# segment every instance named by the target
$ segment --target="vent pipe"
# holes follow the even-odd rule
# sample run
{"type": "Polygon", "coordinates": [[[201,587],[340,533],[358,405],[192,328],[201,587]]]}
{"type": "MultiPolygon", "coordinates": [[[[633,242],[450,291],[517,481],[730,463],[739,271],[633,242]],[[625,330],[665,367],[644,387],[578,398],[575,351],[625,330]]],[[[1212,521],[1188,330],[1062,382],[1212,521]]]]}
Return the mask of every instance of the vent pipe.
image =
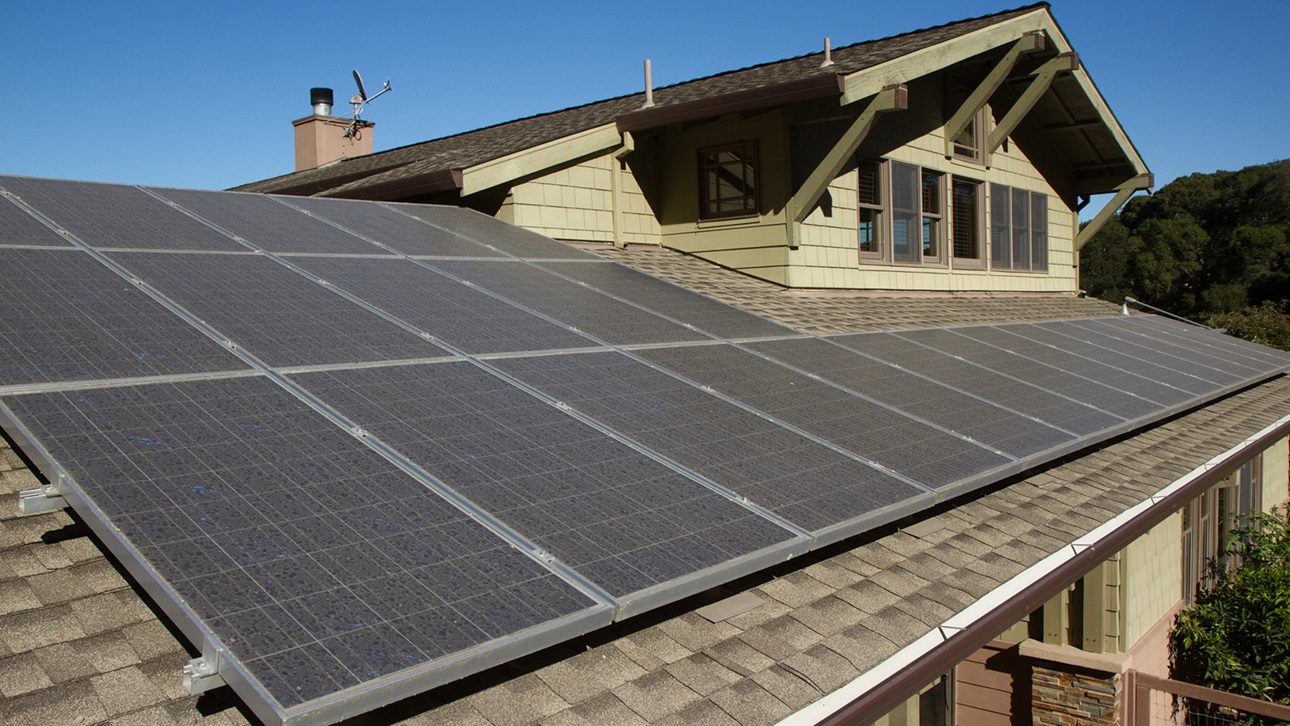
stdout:
{"type": "Polygon", "coordinates": [[[642,108],[650,108],[654,106],[652,80],[652,67],[650,59],[644,59],[644,66],[645,90],[645,102],[642,108]]]}
{"type": "Polygon", "coordinates": [[[824,59],[820,66],[822,68],[828,67],[834,65],[834,62],[831,57],[831,42],[829,37],[824,37],[824,59]]]}
{"type": "Polygon", "coordinates": [[[313,108],[314,115],[326,117],[331,116],[334,99],[333,90],[329,88],[316,87],[310,89],[310,102],[313,108]]]}

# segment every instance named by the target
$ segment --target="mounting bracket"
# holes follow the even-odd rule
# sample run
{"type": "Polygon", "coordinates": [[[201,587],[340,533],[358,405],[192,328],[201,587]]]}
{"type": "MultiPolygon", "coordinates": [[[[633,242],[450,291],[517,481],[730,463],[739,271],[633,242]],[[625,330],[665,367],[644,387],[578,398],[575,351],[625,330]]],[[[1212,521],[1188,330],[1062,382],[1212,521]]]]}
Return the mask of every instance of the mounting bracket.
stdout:
{"type": "Polygon", "coordinates": [[[203,649],[203,655],[190,661],[182,667],[183,686],[192,695],[197,695],[226,684],[225,680],[220,676],[219,671],[224,664],[224,650],[213,646],[208,642],[203,649]]]}
{"type": "Polygon", "coordinates": [[[28,514],[51,511],[67,508],[69,504],[62,495],[58,486],[54,484],[47,484],[34,489],[19,491],[19,509],[21,513],[28,514]]]}

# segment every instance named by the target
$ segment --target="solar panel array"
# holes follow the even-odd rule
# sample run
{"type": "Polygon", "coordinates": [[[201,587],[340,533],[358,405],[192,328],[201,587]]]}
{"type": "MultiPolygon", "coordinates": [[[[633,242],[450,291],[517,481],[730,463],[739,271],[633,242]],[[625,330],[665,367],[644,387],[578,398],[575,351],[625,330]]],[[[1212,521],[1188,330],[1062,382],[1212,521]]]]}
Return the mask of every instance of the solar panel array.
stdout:
{"type": "Polygon", "coordinates": [[[868,529],[1279,373],[1290,356],[1191,326],[1150,316],[813,337],[466,209],[206,192],[0,177],[0,421],[196,646],[222,657],[219,673],[265,721],[334,721],[545,647],[868,529]]]}

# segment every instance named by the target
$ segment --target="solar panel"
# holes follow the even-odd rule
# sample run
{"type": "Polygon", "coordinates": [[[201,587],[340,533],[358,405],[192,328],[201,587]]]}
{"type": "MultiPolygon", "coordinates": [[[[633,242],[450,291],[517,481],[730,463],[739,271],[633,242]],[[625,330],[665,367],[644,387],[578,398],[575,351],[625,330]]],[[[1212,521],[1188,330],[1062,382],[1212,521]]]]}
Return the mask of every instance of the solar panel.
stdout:
{"type": "Polygon", "coordinates": [[[388,254],[381,248],[333,226],[312,218],[262,195],[177,189],[152,189],[152,191],[261,248],[272,252],[287,253],[311,252],[317,253],[388,254]]]}
{"type": "Polygon", "coordinates": [[[615,300],[576,283],[561,279],[528,264],[516,261],[445,261],[433,261],[432,266],[563,322],[577,329],[615,344],[640,344],[709,339],[706,335],[683,327],[652,314],[615,300]]]}
{"type": "Polygon", "coordinates": [[[0,374],[0,385],[8,385],[196,373],[246,369],[246,364],[82,250],[0,249],[0,374]]]}
{"type": "MultiPolygon", "coordinates": [[[[766,567],[782,559],[908,514],[948,494],[977,487],[1285,369],[1290,356],[1150,316],[811,338],[569,247],[468,210],[158,189],[209,221],[270,251],[254,252],[140,188],[0,177],[0,186],[92,246],[131,249],[99,255],[50,232],[10,199],[0,203],[0,421],[198,649],[228,649],[219,673],[263,720],[322,722],[342,719],[766,567]],[[210,336],[226,337],[252,355],[233,355],[210,336]]],[[[57,504],[41,491],[22,495],[23,507],[57,504]]]]}
{"type": "Polygon", "coordinates": [[[309,365],[419,358],[445,355],[445,351],[308,279],[260,255],[153,254],[112,252],[113,259],[271,366],[309,365]]]}
{"type": "Polygon", "coordinates": [[[291,205],[302,208],[318,216],[339,224],[350,230],[409,255],[424,256],[503,257],[502,253],[389,208],[374,203],[349,200],[303,197],[280,198],[291,205]]]}
{"type": "Polygon", "coordinates": [[[182,213],[135,187],[87,182],[75,182],[15,177],[0,177],[0,186],[19,196],[25,202],[90,245],[102,248],[175,249],[245,251],[242,245],[182,213]]]}
{"type": "Polygon", "coordinates": [[[642,349],[639,355],[735,399],[821,437],[907,477],[936,489],[948,487],[1008,463],[1008,459],[982,446],[967,442],[895,411],[876,405],[776,364],[726,345],[642,349]]]}
{"type": "Polygon", "coordinates": [[[1161,355],[1174,359],[1182,359],[1229,375],[1238,380],[1254,375],[1266,372],[1269,368],[1231,355],[1225,355],[1209,348],[1176,340],[1172,341],[1126,329],[1120,319],[1101,319],[1086,321],[1073,321],[1080,327],[1104,333],[1122,341],[1129,340],[1161,355]]]}
{"type": "Polygon", "coordinates": [[[598,259],[591,254],[522,228],[506,224],[494,218],[469,209],[431,205],[389,203],[385,206],[417,218],[467,239],[490,246],[507,255],[525,259],[598,259]]]}
{"type": "Polygon", "coordinates": [[[1255,344],[1230,335],[1223,335],[1219,331],[1202,329],[1198,326],[1153,315],[1136,315],[1127,317],[1122,325],[1144,335],[1174,342],[1181,341],[1199,345],[1224,355],[1230,355],[1254,364],[1261,370],[1280,370],[1290,364],[1290,353],[1255,344]]]}
{"type": "MultiPolygon", "coordinates": [[[[73,244],[65,239],[10,200],[0,196],[0,245],[37,246],[48,246],[69,247],[73,244]]],[[[0,190],[7,179],[0,176],[0,190]]]]}
{"type": "Polygon", "coordinates": [[[230,660],[225,679],[239,678],[261,718],[305,717],[311,711],[327,711],[337,692],[384,678],[387,691],[400,681],[418,679],[425,688],[461,675],[460,652],[472,648],[485,659],[515,638],[534,640],[529,651],[550,640],[543,628],[581,631],[606,622],[603,607],[448,504],[422,485],[269,381],[258,378],[218,381],[195,381],[4,397],[2,401],[74,480],[95,524],[110,522],[111,529],[96,528],[118,555],[135,560],[154,583],[154,596],[191,636],[218,642],[230,660]]]}
{"type": "Polygon", "coordinates": [[[693,325],[712,335],[723,338],[748,338],[770,336],[796,335],[796,331],[700,294],[616,263],[606,261],[593,264],[578,262],[543,262],[541,266],[558,274],[574,279],[683,323],[693,325]]]}
{"type": "MultiPolygon", "coordinates": [[[[1024,338],[1068,351],[1072,354],[1129,372],[1148,377],[1157,382],[1184,391],[1192,398],[1218,390],[1219,384],[1156,363],[1141,357],[1136,357],[1125,351],[1112,347],[1105,347],[1108,343],[1114,347],[1114,341],[1104,341],[1102,346],[1089,339],[1078,338],[1063,334],[1054,329],[1037,324],[1022,324],[1008,327],[1009,332],[1024,338]]],[[[1139,350],[1140,355],[1148,354],[1139,350]]]]}
{"type": "Polygon", "coordinates": [[[1238,381],[1238,377],[1203,364],[1168,353],[1164,353],[1157,347],[1140,337],[1132,339],[1114,336],[1111,332],[1074,324],[1067,321],[1040,324],[1045,328],[1066,336],[1098,345],[1139,360],[1157,363],[1163,367],[1216,384],[1220,387],[1229,385],[1238,381]]]}
{"type": "Polygon", "coordinates": [[[518,388],[469,363],[444,363],[305,373],[292,379],[420,466],[627,604],[642,591],[785,544],[795,535],[518,388]]]}
{"type": "Polygon", "coordinates": [[[562,402],[765,507],[805,529],[818,533],[850,523],[871,526],[870,517],[886,508],[923,496],[924,491],[845,455],[616,352],[596,353],[497,360],[497,366],[562,402]]]}
{"type": "Polygon", "coordinates": [[[888,333],[857,334],[833,338],[842,345],[926,376],[934,380],[981,397],[1063,429],[1081,437],[1121,423],[1123,419],[996,372],[984,369],[888,333]]]}
{"type": "Polygon", "coordinates": [[[1119,390],[1131,393],[1164,406],[1170,406],[1192,400],[1193,396],[1186,391],[1156,381],[1145,375],[1115,367],[1018,334],[1019,326],[975,326],[954,329],[954,333],[977,340],[1082,377],[1098,381],[1119,390]]]}
{"type": "Polygon", "coordinates": [[[1006,409],[998,405],[955,390],[873,359],[866,358],[849,349],[821,340],[785,340],[749,344],[750,348],[796,367],[999,449],[1018,458],[1034,454],[1072,441],[1073,435],[1006,409]]]}
{"type": "Polygon", "coordinates": [[[588,347],[595,344],[586,338],[402,258],[381,259],[326,257],[293,257],[292,262],[410,324],[470,353],[487,353],[588,347]]]}
{"type": "Polygon", "coordinates": [[[1084,378],[1010,352],[999,349],[944,329],[898,332],[899,337],[918,343],[993,371],[1001,372],[1037,387],[1075,400],[1125,419],[1135,419],[1157,411],[1161,406],[1147,399],[1131,395],[1095,380],[1084,378]]]}

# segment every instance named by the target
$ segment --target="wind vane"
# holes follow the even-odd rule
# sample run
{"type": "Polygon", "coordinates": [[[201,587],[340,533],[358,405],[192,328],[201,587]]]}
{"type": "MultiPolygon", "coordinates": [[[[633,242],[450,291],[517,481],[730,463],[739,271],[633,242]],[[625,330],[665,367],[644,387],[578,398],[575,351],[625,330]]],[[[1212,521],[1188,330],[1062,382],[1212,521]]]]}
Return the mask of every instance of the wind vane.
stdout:
{"type": "Polygon", "coordinates": [[[361,139],[363,126],[361,120],[361,115],[367,104],[384,94],[392,90],[389,80],[386,80],[381,91],[371,97],[367,96],[362,77],[356,69],[352,73],[357,86],[358,94],[352,97],[350,101],[353,107],[353,118],[346,130],[344,136],[356,140],[361,139]]]}

